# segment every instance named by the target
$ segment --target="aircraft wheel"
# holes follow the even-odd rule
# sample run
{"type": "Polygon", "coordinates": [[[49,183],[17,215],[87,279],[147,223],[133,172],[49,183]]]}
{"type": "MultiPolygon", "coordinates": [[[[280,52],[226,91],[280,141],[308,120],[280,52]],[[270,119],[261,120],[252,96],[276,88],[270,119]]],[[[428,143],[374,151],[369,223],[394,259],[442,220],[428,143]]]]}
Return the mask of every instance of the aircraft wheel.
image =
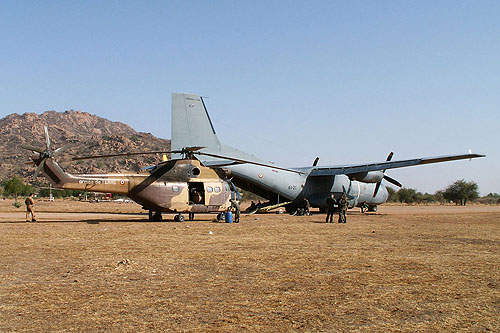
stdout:
{"type": "Polygon", "coordinates": [[[226,213],[222,212],[218,214],[217,217],[217,221],[222,222],[220,221],[225,221],[225,214],[226,213]]]}
{"type": "Polygon", "coordinates": [[[149,221],[153,221],[153,211],[151,209],[148,211],[148,215],[149,221]]]}
{"type": "Polygon", "coordinates": [[[369,206],[368,209],[369,212],[375,212],[377,211],[377,207],[376,205],[374,206],[369,206]]]}
{"type": "Polygon", "coordinates": [[[153,216],[153,221],[160,222],[162,221],[162,216],[161,212],[155,212],[153,216]]]}
{"type": "Polygon", "coordinates": [[[174,219],[175,222],[184,222],[185,220],[185,219],[184,215],[180,214],[179,214],[175,216],[174,219]]]}

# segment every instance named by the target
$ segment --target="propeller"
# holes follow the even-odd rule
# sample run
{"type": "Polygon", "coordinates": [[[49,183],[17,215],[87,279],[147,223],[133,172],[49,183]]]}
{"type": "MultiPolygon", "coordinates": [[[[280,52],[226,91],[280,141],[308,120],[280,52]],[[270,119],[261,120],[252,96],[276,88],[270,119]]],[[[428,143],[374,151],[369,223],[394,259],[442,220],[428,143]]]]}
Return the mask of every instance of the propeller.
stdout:
{"type": "Polygon", "coordinates": [[[317,165],[319,161],[319,157],[316,157],[312,165],[313,167],[317,165]]]}
{"type": "Polygon", "coordinates": [[[53,155],[58,154],[64,151],[70,147],[70,145],[63,146],[53,151],[51,149],[51,143],[49,134],[47,126],[44,126],[44,133],[46,146],[45,149],[37,147],[31,145],[23,144],[20,146],[24,149],[29,150],[35,152],[39,154],[39,158],[31,162],[27,162],[30,164],[33,163],[38,166],[35,171],[34,178],[36,178],[43,167],[44,167],[46,159],[51,158],[53,155]]]}
{"type": "MultiPolygon", "coordinates": [[[[403,187],[401,186],[403,185],[396,180],[386,175],[385,174],[386,169],[385,169],[381,172],[383,172],[383,179],[399,187],[403,187]]],[[[375,189],[373,195],[374,198],[377,194],[379,190],[382,180],[380,180],[380,181],[376,183],[375,189]]],[[[394,154],[394,152],[390,152],[390,153],[387,157],[386,161],[391,161],[394,154]]]]}
{"type": "MultiPolygon", "coordinates": [[[[252,164],[272,168],[274,169],[288,171],[300,174],[304,173],[302,172],[291,169],[283,168],[272,165],[237,158],[215,154],[209,153],[200,152],[199,150],[205,148],[200,146],[196,146],[192,147],[187,147],[180,150],[164,151],[135,152],[123,153],[112,154],[98,155],[87,156],[73,157],[72,160],[79,160],[100,158],[115,157],[121,157],[139,155],[153,154],[166,153],[173,153],[182,154],[185,158],[189,159],[193,159],[195,155],[201,155],[213,157],[223,159],[230,160],[239,163],[252,164]]],[[[166,162],[162,162],[158,164],[162,164],[166,162]]]]}

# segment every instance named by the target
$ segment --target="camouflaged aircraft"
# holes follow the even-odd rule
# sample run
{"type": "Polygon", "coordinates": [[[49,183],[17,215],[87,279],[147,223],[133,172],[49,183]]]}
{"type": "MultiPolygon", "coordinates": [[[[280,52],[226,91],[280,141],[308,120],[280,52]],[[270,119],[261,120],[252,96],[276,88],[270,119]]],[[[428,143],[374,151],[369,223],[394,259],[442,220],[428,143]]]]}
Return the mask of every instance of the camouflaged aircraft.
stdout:
{"type": "MultiPolygon", "coordinates": [[[[68,146],[52,150],[47,127],[45,127],[45,134],[46,148],[41,148],[23,144],[22,148],[32,151],[33,153],[30,157],[32,164],[36,165],[35,178],[41,172],[55,188],[109,193],[125,195],[143,206],[143,209],[149,210],[149,219],[153,221],[162,221],[162,212],[175,213],[174,221],[181,222],[185,220],[183,213],[189,213],[189,218],[194,220],[194,213],[218,213],[218,220],[223,219],[225,211],[231,206],[231,199],[241,200],[240,194],[231,181],[223,179],[214,169],[205,166],[198,160],[194,158],[192,153],[200,147],[186,148],[174,152],[184,155],[181,159],[164,161],[138,173],[92,174],[84,174],[74,175],[66,172],[54,161],[53,156],[64,151],[68,146]]],[[[154,152],[143,152],[76,157],[72,160],[77,160],[121,156],[131,156],[141,154],[150,154],[171,153],[167,151],[156,151],[154,152]]]]}
{"type": "Polygon", "coordinates": [[[388,193],[381,181],[385,180],[399,187],[403,186],[398,181],[386,175],[386,170],[391,169],[449,161],[476,158],[486,156],[478,154],[463,154],[392,161],[392,151],[384,162],[351,165],[319,166],[317,157],[311,166],[299,168],[281,168],[248,154],[223,144],[219,140],[206,108],[202,97],[194,94],[174,93],[172,97],[172,149],[179,149],[191,146],[200,146],[204,148],[197,152],[202,163],[208,166],[226,169],[226,174],[230,175],[235,185],[259,195],[269,200],[269,204],[275,207],[282,203],[289,212],[293,211],[302,205],[305,197],[313,207],[319,207],[321,211],[326,208],[326,198],[333,194],[337,199],[344,191],[349,199],[349,208],[356,207],[368,207],[368,211],[376,211],[378,205],[387,201],[388,193]]]}

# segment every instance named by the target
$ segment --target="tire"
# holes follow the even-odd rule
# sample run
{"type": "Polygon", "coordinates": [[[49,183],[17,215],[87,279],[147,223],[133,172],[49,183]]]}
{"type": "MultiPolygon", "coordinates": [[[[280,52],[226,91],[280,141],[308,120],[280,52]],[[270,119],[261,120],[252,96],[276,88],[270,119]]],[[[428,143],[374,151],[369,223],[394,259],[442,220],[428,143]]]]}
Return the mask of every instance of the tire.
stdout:
{"type": "Polygon", "coordinates": [[[153,216],[153,221],[158,222],[162,222],[162,216],[161,212],[155,212],[153,216]]]}
{"type": "Polygon", "coordinates": [[[225,214],[222,212],[218,214],[217,217],[217,221],[222,222],[220,221],[225,221],[225,214]]]}
{"type": "Polygon", "coordinates": [[[376,205],[374,206],[369,206],[368,209],[369,212],[375,212],[377,211],[377,207],[376,205]]]}
{"type": "Polygon", "coordinates": [[[184,215],[180,214],[176,216],[177,218],[177,222],[184,222],[185,220],[185,219],[184,215]]]}

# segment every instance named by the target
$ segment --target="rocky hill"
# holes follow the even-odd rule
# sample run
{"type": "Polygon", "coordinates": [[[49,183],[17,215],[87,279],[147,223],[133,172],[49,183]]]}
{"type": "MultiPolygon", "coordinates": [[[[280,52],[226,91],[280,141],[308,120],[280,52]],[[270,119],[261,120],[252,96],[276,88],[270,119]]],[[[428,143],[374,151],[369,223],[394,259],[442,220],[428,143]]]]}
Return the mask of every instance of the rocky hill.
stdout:
{"type": "MultiPolygon", "coordinates": [[[[159,162],[162,156],[157,155],[141,155],[131,158],[112,158],[78,161],[70,161],[73,156],[93,155],[120,152],[163,150],[170,150],[170,140],[160,139],[149,133],[137,132],[127,125],[119,122],[115,122],[84,112],[71,110],[63,112],[48,111],[39,115],[34,113],[12,114],[0,120],[0,180],[17,175],[21,176],[30,182],[35,169],[32,165],[26,165],[30,152],[21,148],[21,144],[28,144],[39,147],[45,147],[44,131],[43,127],[48,125],[52,148],[57,148],[71,143],[71,148],[55,158],[66,171],[72,173],[90,173],[130,171],[137,171],[141,168],[159,162]]],[[[39,181],[45,178],[39,176],[39,181]]]]}

